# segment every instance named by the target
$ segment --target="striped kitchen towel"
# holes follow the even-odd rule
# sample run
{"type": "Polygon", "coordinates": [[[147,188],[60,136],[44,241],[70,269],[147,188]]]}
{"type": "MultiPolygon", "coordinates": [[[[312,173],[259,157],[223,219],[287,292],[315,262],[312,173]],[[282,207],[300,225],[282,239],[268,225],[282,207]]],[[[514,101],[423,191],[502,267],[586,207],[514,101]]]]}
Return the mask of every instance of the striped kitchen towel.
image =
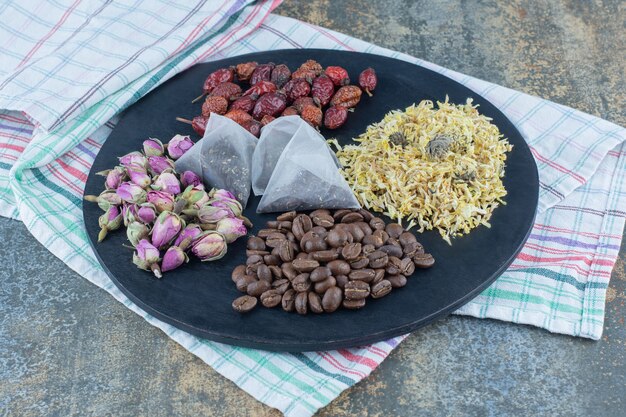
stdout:
{"type": "Polygon", "coordinates": [[[106,291],[259,400],[282,411],[286,416],[309,416],[371,373],[404,338],[400,337],[364,347],[325,352],[275,353],[235,347],[196,338],[147,315],[118,291],[100,267],[88,245],[82,221],[81,199],[87,174],[100,147],[116,124],[115,114],[170,77],[195,63],[268,49],[295,48],[321,48],[353,50],[391,56],[431,68],[461,82],[499,107],[515,124],[529,144],[538,164],[541,188],[539,212],[530,239],[509,269],[493,285],[456,313],[535,325],[556,332],[595,339],[602,335],[605,295],[610,275],[619,250],[625,218],[626,129],[575,110],[464,75],[309,24],[269,14],[280,1],[185,2],[175,7],[168,1],[136,1],[131,8],[112,1],[96,3],[77,0],[67,6],[44,0],[28,8],[14,3],[0,5],[0,99],[0,143],[0,214],[22,220],[36,238],[73,269],[106,291]]]}

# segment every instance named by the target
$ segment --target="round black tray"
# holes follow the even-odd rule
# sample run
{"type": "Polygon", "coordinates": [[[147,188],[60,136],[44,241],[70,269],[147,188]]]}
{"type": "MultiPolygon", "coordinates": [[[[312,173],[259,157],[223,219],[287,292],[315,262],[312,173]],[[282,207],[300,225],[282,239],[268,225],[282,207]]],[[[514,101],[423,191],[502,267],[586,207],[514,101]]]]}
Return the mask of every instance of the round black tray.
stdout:
{"type": "MultiPolygon", "coordinates": [[[[205,77],[213,70],[246,61],[285,63],[293,70],[307,59],[315,59],[324,66],[340,65],[345,67],[354,81],[365,67],[375,67],[380,81],[373,97],[364,96],[344,127],[334,131],[321,131],[327,137],[336,137],[343,145],[364,131],[367,125],[380,120],[390,110],[401,109],[425,99],[444,100],[447,95],[452,103],[464,103],[468,97],[473,98],[481,113],[489,116],[514,147],[508,157],[504,183],[507,190],[506,204],[496,209],[491,220],[491,228],[479,227],[464,237],[455,239],[451,247],[435,232],[419,233],[418,238],[436,258],[436,265],[428,270],[418,270],[404,287],[379,300],[369,300],[365,308],[357,311],[344,310],[329,314],[299,316],[279,309],[258,308],[246,315],[233,312],[231,301],[240,295],[230,278],[232,269],[245,261],[245,237],[229,246],[227,255],[219,261],[202,263],[195,260],[157,280],[150,273],[137,269],[131,262],[132,252],[121,245],[127,241],[123,231],[112,232],[103,243],[97,243],[99,209],[96,204],[84,203],[84,218],[88,235],[97,256],[110,277],[123,293],[147,312],[161,320],[197,336],[230,344],[276,351],[306,351],[335,349],[367,344],[407,333],[448,314],[470,300],[489,285],[508,267],[522,247],[533,225],[538,196],[538,177],[536,165],[527,145],[512,123],[491,103],[457,82],[425,68],[394,59],[368,54],[338,51],[309,49],[261,52],[196,66],[178,75],[150,93],[124,112],[118,124],[97,156],[86,184],[86,194],[99,194],[103,188],[103,179],[94,173],[115,166],[118,156],[140,149],[142,141],[150,136],[167,141],[176,133],[190,134],[194,140],[200,139],[188,126],[175,121],[175,116],[192,117],[200,112],[200,103],[191,104],[190,100],[199,94],[205,77]]],[[[251,198],[245,213],[254,223],[253,233],[274,216],[254,213],[260,198],[251,198]]]]}

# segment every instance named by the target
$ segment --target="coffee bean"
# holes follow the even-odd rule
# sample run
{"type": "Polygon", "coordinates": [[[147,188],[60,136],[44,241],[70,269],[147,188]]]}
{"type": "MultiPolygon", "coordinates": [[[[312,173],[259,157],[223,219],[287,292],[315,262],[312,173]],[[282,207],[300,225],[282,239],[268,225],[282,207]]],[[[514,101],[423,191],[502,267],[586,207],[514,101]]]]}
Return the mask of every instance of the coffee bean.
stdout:
{"type": "Polygon", "coordinates": [[[360,243],[350,243],[343,247],[342,252],[342,256],[344,259],[349,261],[358,258],[361,253],[362,248],[360,243]]]}
{"type": "Polygon", "coordinates": [[[282,221],[293,221],[295,218],[297,214],[296,211],[292,211],[281,214],[277,218],[277,220],[282,221]]]}
{"type": "Polygon", "coordinates": [[[276,231],[285,232],[287,232],[291,230],[292,226],[292,222],[290,221],[268,221],[265,226],[269,229],[276,229],[276,231]]]}
{"type": "Polygon", "coordinates": [[[265,242],[260,238],[256,236],[250,236],[252,237],[248,238],[247,245],[247,249],[254,250],[264,250],[266,249],[265,244],[265,242]]]}
{"type": "Polygon", "coordinates": [[[247,287],[247,294],[254,297],[258,297],[259,296],[264,292],[270,289],[272,285],[268,282],[263,280],[257,280],[255,281],[250,283],[247,287]]]}
{"type": "Polygon", "coordinates": [[[379,268],[381,269],[375,269],[375,276],[370,285],[373,285],[383,280],[385,273],[386,272],[384,268],[379,268]]]}
{"type": "Polygon", "coordinates": [[[280,256],[279,252],[279,248],[273,248],[270,253],[272,255],[280,257],[279,254],[280,256]]]}
{"type": "Polygon", "coordinates": [[[403,253],[402,249],[398,246],[395,246],[390,244],[387,244],[382,246],[377,250],[384,252],[389,255],[389,256],[402,257],[403,253]]]}
{"type": "Polygon", "coordinates": [[[247,293],[247,289],[249,284],[258,280],[254,276],[248,275],[244,275],[235,282],[236,286],[238,290],[244,293],[247,293]]]}
{"type": "Polygon", "coordinates": [[[356,212],[352,212],[345,215],[341,218],[341,222],[344,223],[352,223],[356,222],[363,221],[363,217],[360,213],[356,212]]]}
{"type": "Polygon", "coordinates": [[[378,236],[371,234],[372,235],[367,235],[363,238],[362,243],[362,244],[367,245],[371,245],[376,248],[377,248],[383,245],[383,243],[382,239],[378,236]]]}
{"type": "Polygon", "coordinates": [[[360,269],[364,268],[369,265],[369,260],[366,256],[362,255],[353,260],[349,261],[350,267],[353,269],[360,269]]]}
{"type": "Polygon", "coordinates": [[[293,234],[293,233],[289,231],[285,235],[288,241],[289,240],[291,242],[297,242],[297,240],[293,234]]]}
{"type": "Polygon", "coordinates": [[[277,247],[279,256],[283,262],[291,262],[294,258],[294,251],[290,241],[285,240],[281,242],[280,246],[277,247]]]}
{"type": "Polygon", "coordinates": [[[330,246],[334,248],[343,247],[347,242],[348,244],[349,234],[344,230],[334,228],[336,229],[331,230],[326,237],[326,241],[330,246]]]}
{"type": "Polygon", "coordinates": [[[280,221],[278,225],[277,229],[283,231],[290,231],[292,227],[292,222],[290,221],[280,221]]]}
{"type": "Polygon", "coordinates": [[[323,294],[324,292],[328,290],[328,288],[336,286],[336,280],[333,276],[329,276],[324,280],[320,282],[315,283],[314,288],[315,292],[319,294],[323,294]]]}
{"type": "Polygon", "coordinates": [[[422,253],[424,254],[416,254],[413,258],[416,267],[421,268],[429,268],[433,266],[435,262],[435,260],[432,255],[427,253],[422,253]]]}
{"type": "Polygon", "coordinates": [[[312,228],[312,222],[309,216],[304,214],[300,214],[295,217],[292,223],[292,230],[291,230],[294,235],[298,240],[302,239],[303,235],[307,232],[312,228]]]}
{"type": "Polygon", "coordinates": [[[381,230],[385,228],[385,223],[382,219],[375,217],[369,221],[369,225],[375,230],[381,230]]]}
{"type": "Polygon", "coordinates": [[[357,280],[369,283],[373,280],[376,274],[374,270],[372,269],[362,269],[360,270],[352,271],[349,275],[349,279],[352,280],[357,280]]]}
{"type": "Polygon", "coordinates": [[[383,279],[372,287],[371,290],[371,294],[372,298],[376,299],[381,298],[390,293],[392,289],[392,285],[390,281],[383,279]]]}
{"type": "Polygon", "coordinates": [[[365,306],[366,301],[365,299],[353,300],[344,299],[342,303],[343,307],[347,309],[356,310],[354,309],[359,309],[365,306]]]}
{"type": "Polygon", "coordinates": [[[404,231],[404,229],[400,224],[396,223],[390,223],[386,225],[385,230],[389,235],[392,238],[398,239],[400,236],[404,231]]]}
{"type": "Polygon", "coordinates": [[[270,255],[265,255],[263,258],[265,264],[269,266],[277,266],[281,263],[280,258],[279,256],[268,254],[270,255]]]}
{"type": "Polygon", "coordinates": [[[365,236],[368,236],[372,234],[373,232],[372,228],[369,225],[369,224],[364,221],[360,221],[362,222],[353,223],[357,226],[362,230],[365,236]]]}
{"type": "Polygon", "coordinates": [[[385,252],[378,250],[376,250],[368,255],[369,262],[369,266],[372,268],[383,268],[387,265],[388,261],[388,256],[385,252]]]}
{"type": "Polygon", "coordinates": [[[282,263],[281,268],[283,275],[284,276],[291,281],[292,280],[298,275],[298,273],[293,266],[291,262],[286,262],[288,263],[282,263]]]}
{"type": "Polygon", "coordinates": [[[369,296],[370,290],[369,284],[363,281],[359,280],[350,281],[345,284],[344,293],[346,299],[351,300],[357,300],[366,298],[369,296]]]}
{"type": "Polygon", "coordinates": [[[329,262],[338,258],[340,256],[333,250],[323,250],[325,251],[320,251],[314,252],[312,253],[313,259],[314,259],[320,262],[329,262]]]}
{"type": "Polygon", "coordinates": [[[334,224],[334,219],[329,212],[319,211],[321,210],[317,210],[312,212],[310,216],[312,221],[315,225],[320,226],[326,228],[331,228],[334,224]]]}
{"type": "Polygon", "coordinates": [[[310,273],[310,280],[315,283],[323,281],[330,276],[331,276],[331,272],[329,267],[325,266],[320,266],[316,268],[310,273]]]}
{"type": "Polygon", "coordinates": [[[273,277],[276,279],[282,279],[283,277],[282,269],[279,266],[275,265],[270,265],[268,267],[272,273],[273,277]]]}
{"type": "Polygon", "coordinates": [[[287,240],[285,235],[281,233],[276,232],[266,237],[265,243],[268,247],[273,248],[280,246],[282,242],[287,240]]]}
{"type": "Polygon", "coordinates": [[[267,221],[266,224],[266,228],[277,229],[280,222],[278,221],[267,221]]]}
{"type": "Polygon", "coordinates": [[[309,259],[309,254],[305,252],[301,252],[297,254],[294,260],[297,259],[309,259]]]}
{"type": "Polygon", "coordinates": [[[270,253],[266,250],[254,250],[246,249],[246,256],[249,257],[253,255],[257,255],[264,256],[269,254],[270,253]]]}
{"type": "Polygon", "coordinates": [[[259,255],[253,255],[249,257],[248,258],[246,262],[247,270],[251,271],[256,273],[258,266],[263,264],[263,257],[259,255]]]}
{"type": "Polygon", "coordinates": [[[240,313],[245,313],[251,311],[257,304],[257,299],[248,295],[244,295],[235,299],[232,303],[232,306],[234,310],[240,313]]]}
{"type": "Polygon", "coordinates": [[[281,294],[283,294],[289,289],[291,285],[288,279],[279,279],[272,282],[272,287],[281,294]]]}
{"type": "Polygon", "coordinates": [[[276,233],[282,233],[276,229],[262,229],[257,232],[257,237],[264,239],[268,237],[270,235],[276,233]]]}
{"type": "Polygon", "coordinates": [[[416,255],[424,252],[423,246],[420,243],[416,242],[410,242],[404,245],[403,246],[403,252],[405,256],[412,257],[416,255]]]}
{"type": "Polygon", "coordinates": [[[372,221],[370,220],[374,218],[374,216],[372,213],[365,209],[362,208],[358,210],[358,214],[359,212],[363,217],[364,221],[367,222],[372,221]]]}
{"type": "Polygon", "coordinates": [[[322,300],[322,306],[324,310],[329,313],[333,312],[337,310],[341,304],[342,300],[342,290],[337,287],[329,287],[324,294],[322,300]]]}
{"type": "Polygon", "coordinates": [[[347,209],[340,209],[336,211],[332,215],[335,221],[335,222],[339,222],[344,215],[351,213],[351,210],[347,209]]]}
{"type": "Polygon", "coordinates": [[[307,241],[306,242],[303,247],[301,248],[307,252],[314,252],[327,250],[328,247],[324,239],[320,237],[316,237],[307,241]]]}
{"type": "Polygon", "coordinates": [[[409,276],[413,274],[415,270],[415,265],[411,258],[406,257],[401,260],[401,265],[400,270],[401,268],[401,273],[406,276],[409,276]]]}
{"type": "Polygon", "coordinates": [[[319,295],[313,292],[309,292],[308,295],[309,308],[311,312],[312,312],[317,314],[325,312],[322,306],[321,299],[319,295]]]}
{"type": "Polygon", "coordinates": [[[282,299],[282,295],[276,290],[268,290],[261,294],[260,299],[264,307],[271,308],[275,307],[280,304],[282,299]]]}
{"type": "Polygon", "coordinates": [[[365,244],[364,246],[363,244],[362,251],[363,255],[367,256],[375,251],[376,249],[373,245],[369,244],[365,244]]]}
{"type": "Polygon", "coordinates": [[[380,237],[383,243],[382,242],[383,246],[387,241],[389,239],[389,235],[385,231],[381,229],[382,230],[375,230],[373,233],[374,236],[380,237]]]}
{"type": "Polygon", "coordinates": [[[396,275],[401,273],[401,262],[400,258],[392,256],[389,256],[389,259],[387,264],[385,268],[387,274],[392,275],[396,275]]]}
{"type": "Polygon", "coordinates": [[[293,279],[291,283],[294,290],[298,292],[302,292],[307,291],[309,290],[311,286],[311,282],[309,278],[310,275],[307,273],[302,273],[297,276],[297,277],[293,279]]]}
{"type": "Polygon", "coordinates": [[[354,243],[355,242],[361,242],[365,235],[365,234],[361,228],[356,224],[358,223],[350,223],[349,226],[348,230],[351,235],[352,235],[354,243]]]}
{"type": "Polygon", "coordinates": [[[406,285],[407,281],[406,277],[403,275],[397,274],[399,275],[388,275],[386,276],[386,280],[388,280],[393,288],[400,288],[406,285]]]}
{"type": "Polygon", "coordinates": [[[257,271],[257,275],[260,280],[263,280],[271,283],[273,278],[272,273],[269,268],[269,267],[263,264],[258,266],[257,271]]]}
{"type": "Polygon", "coordinates": [[[414,234],[410,232],[406,231],[402,232],[398,238],[398,239],[403,247],[408,244],[410,243],[417,242],[417,240],[414,234]]]}
{"type": "Polygon", "coordinates": [[[314,260],[304,259],[295,259],[292,263],[295,269],[300,272],[310,272],[312,271],[319,266],[320,266],[318,261],[314,260]]]}
{"type": "Polygon", "coordinates": [[[320,226],[314,226],[311,230],[311,232],[313,232],[323,239],[327,236],[328,232],[329,231],[325,228],[320,226]]]}
{"type": "Polygon", "coordinates": [[[281,302],[283,310],[290,312],[294,310],[294,305],[295,301],[296,293],[293,289],[289,289],[283,294],[281,302]]]}
{"type": "Polygon", "coordinates": [[[401,249],[402,249],[402,245],[400,243],[398,239],[391,237],[390,236],[387,240],[386,245],[390,245],[395,246],[401,249]]]}
{"type": "Polygon", "coordinates": [[[346,283],[349,282],[349,279],[347,275],[338,275],[334,278],[336,279],[337,286],[342,289],[344,288],[346,283]]]}
{"type": "Polygon", "coordinates": [[[335,261],[328,262],[327,266],[329,267],[333,276],[344,275],[345,275],[349,274],[350,270],[351,270],[350,265],[348,262],[341,260],[333,260],[335,261]]]}
{"type": "Polygon", "coordinates": [[[308,296],[307,292],[301,292],[296,295],[295,300],[295,309],[297,313],[303,315],[307,314],[308,308],[308,296]]]}
{"type": "Polygon", "coordinates": [[[238,266],[234,268],[231,274],[231,278],[233,282],[235,282],[241,278],[246,275],[246,265],[238,265],[238,266]]]}

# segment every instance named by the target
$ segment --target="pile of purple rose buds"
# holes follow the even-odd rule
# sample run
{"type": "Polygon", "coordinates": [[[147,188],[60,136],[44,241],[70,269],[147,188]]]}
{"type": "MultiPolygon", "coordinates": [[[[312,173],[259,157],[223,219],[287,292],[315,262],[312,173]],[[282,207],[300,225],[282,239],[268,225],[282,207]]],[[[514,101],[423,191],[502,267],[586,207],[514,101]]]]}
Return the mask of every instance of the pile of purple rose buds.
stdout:
{"type": "Polygon", "coordinates": [[[170,271],[189,261],[189,252],[202,261],[218,260],[226,254],[228,244],[247,233],[246,226],[252,227],[248,219],[242,215],[242,206],[228,190],[214,189],[207,192],[200,177],[192,171],[186,171],[178,174],[173,163],[194,145],[189,136],[175,135],[166,146],[157,139],[151,138],[143,142],[143,151],[132,152],[119,158],[119,165],[109,170],[97,173],[106,177],[104,191],[98,196],[84,196],[85,200],[97,203],[105,213],[99,218],[100,231],[98,241],[105,239],[107,233],[125,226],[128,239],[135,250],[132,262],[141,269],[153,272],[156,277],[161,278],[163,272],[170,271]]]}

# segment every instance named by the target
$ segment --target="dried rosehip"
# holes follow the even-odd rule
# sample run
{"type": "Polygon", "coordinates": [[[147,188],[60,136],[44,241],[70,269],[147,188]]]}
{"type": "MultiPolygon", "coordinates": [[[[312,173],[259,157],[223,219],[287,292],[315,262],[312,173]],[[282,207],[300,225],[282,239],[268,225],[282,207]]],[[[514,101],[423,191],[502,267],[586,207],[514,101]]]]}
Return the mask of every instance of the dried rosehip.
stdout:
{"type": "Polygon", "coordinates": [[[366,68],[359,76],[359,84],[362,89],[371,97],[372,96],[371,91],[374,91],[377,85],[377,76],[373,68],[366,68]]]}
{"type": "Polygon", "coordinates": [[[353,85],[344,86],[339,89],[332,98],[330,102],[331,106],[338,106],[342,107],[351,108],[357,105],[360,100],[362,93],[360,88],[353,85]]]}
{"type": "Polygon", "coordinates": [[[292,80],[299,79],[304,79],[310,82],[317,76],[315,72],[316,71],[305,69],[299,69],[295,71],[294,71],[291,76],[292,80]]]}
{"type": "Polygon", "coordinates": [[[313,98],[317,98],[321,106],[327,105],[335,92],[334,87],[333,81],[326,75],[322,74],[313,81],[312,90],[311,94],[313,98]]]}
{"type": "Polygon", "coordinates": [[[230,110],[242,110],[247,113],[250,113],[253,109],[256,102],[255,96],[248,95],[244,95],[233,102],[230,107],[230,110]]]}
{"type": "Polygon", "coordinates": [[[295,100],[292,104],[292,105],[296,110],[299,113],[297,114],[301,113],[303,108],[307,105],[319,105],[319,103],[314,99],[312,97],[306,96],[307,97],[302,97],[295,100]]]}
{"type": "Polygon", "coordinates": [[[284,111],[282,112],[281,116],[299,115],[297,114],[299,114],[298,110],[294,107],[292,106],[288,106],[290,107],[286,107],[284,111]]]}
{"type": "Polygon", "coordinates": [[[330,66],[326,68],[325,73],[333,82],[335,86],[339,86],[349,85],[350,81],[348,73],[344,68],[337,66],[330,66]]]}
{"type": "Polygon", "coordinates": [[[228,101],[224,97],[218,96],[210,96],[205,99],[205,101],[202,106],[202,116],[207,117],[212,113],[220,114],[221,115],[225,114],[228,109],[228,101]]]}
{"type": "Polygon", "coordinates": [[[237,123],[241,125],[244,121],[253,119],[252,118],[252,116],[248,113],[242,110],[236,109],[227,112],[224,116],[229,118],[237,123]]]}
{"type": "Polygon", "coordinates": [[[256,103],[252,114],[255,119],[260,120],[263,116],[267,115],[274,116],[278,116],[286,107],[287,102],[285,95],[278,92],[273,93],[268,93],[259,98],[256,103]]]}
{"type": "Polygon", "coordinates": [[[257,84],[260,81],[270,81],[271,77],[271,73],[274,67],[274,63],[269,63],[263,64],[257,66],[253,72],[250,78],[250,84],[253,85],[257,84]]]}
{"type": "Polygon", "coordinates": [[[240,124],[243,128],[247,130],[253,135],[258,138],[260,135],[262,124],[257,121],[253,119],[252,119],[244,121],[240,124]]]}
{"type": "Polygon", "coordinates": [[[264,115],[266,116],[263,116],[260,122],[262,126],[264,126],[270,123],[277,118],[268,115],[264,115]]]}
{"type": "Polygon", "coordinates": [[[253,72],[259,64],[256,62],[247,62],[245,63],[241,63],[236,66],[236,74],[239,81],[248,81],[250,78],[253,72]]]}
{"type": "Polygon", "coordinates": [[[306,62],[302,64],[299,68],[301,70],[313,71],[315,74],[315,76],[319,76],[323,71],[322,67],[319,63],[314,60],[307,60],[306,62]]]}
{"type": "Polygon", "coordinates": [[[277,90],[277,86],[273,83],[269,81],[260,81],[244,92],[243,96],[256,95],[257,98],[262,95],[270,92],[274,92],[277,90]]]}
{"type": "Polygon", "coordinates": [[[291,75],[291,71],[285,64],[280,64],[275,66],[271,73],[271,76],[270,80],[280,89],[284,84],[290,80],[291,75]]]}
{"type": "Polygon", "coordinates": [[[219,85],[226,82],[232,82],[234,79],[234,70],[231,68],[223,68],[215,71],[210,74],[206,79],[204,83],[203,88],[204,93],[210,93],[215,88],[219,85]]]}
{"type": "Polygon", "coordinates": [[[302,79],[293,79],[285,84],[284,89],[287,97],[290,101],[294,101],[299,98],[304,97],[309,95],[311,91],[310,84],[306,80],[302,79]]]}
{"type": "Polygon", "coordinates": [[[240,97],[242,90],[240,86],[231,82],[224,82],[215,87],[211,93],[210,92],[210,96],[218,96],[223,97],[228,100],[232,101],[240,97]]]}
{"type": "Polygon", "coordinates": [[[329,129],[336,129],[342,126],[346,122],[348,115],[348,110],[344,107],[332,106],[326,110],[324,117],[324,126],[329,129]]]}
{"type": "Polygon", "coordinates": [[[322,116],[323,118],[322,110],[318,107],[314,105],[306,105],[303,109],[301,113],[301,118],[314,127],[319,128],[322,123],[322,116]]]}

